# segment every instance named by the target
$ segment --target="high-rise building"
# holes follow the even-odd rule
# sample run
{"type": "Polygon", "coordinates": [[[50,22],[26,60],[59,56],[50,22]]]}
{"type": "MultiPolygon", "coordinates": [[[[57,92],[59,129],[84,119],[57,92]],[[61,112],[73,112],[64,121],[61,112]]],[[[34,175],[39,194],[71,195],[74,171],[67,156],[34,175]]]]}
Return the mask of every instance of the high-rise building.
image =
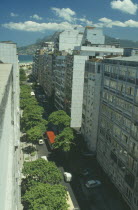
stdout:
{"type": "Polygon", "coordinates": [[[59,51],[65,51],[71,53],[75,46],[80,46],[82,41],[83,33],[84,32],[82,32],[77,29],[69,29],[71,30],[66,30],[60,33],[59,36],[59,51]]]}
{"type": "Polygon", "coordinates": [[[0,45],[0,103],[0,209],[5,210],[15,210],[20,209],[20,201],[21,197],[20,192],[21,179],[20,174],[20,159],[19,161],[20,153],[20,130],[19,119],[20,115],[19,102],[19,79],[18,60],[16,44],[9,42],[1,42],[0,45]]]}
{"type": "Polygon", "coordinates": [[[132,210],[138,210],[138,60],[137,56],[132,56],[130,57],[118,57],[109,59],[105,59],[103,63],[103,73],[102,92],[100,112],[99,125],[98,139],[97,148],[97,159],[101,166],[110,178],[122,195],[132,210]]]}
{"type": "Polygon", "coordinates": [[[102,71],[102,64],[100,59],[93,58],[85,62],[84,84],[83,96],[82,115],[82,121],[81,132],[89,150],[93,151],[94,153],[96,150],[97,139],[98,125],[98,118],[99,114],[100,98],[101,87],[102,71]]]}
{"type": "Polygon", "coordinates": [[[81,45],[88,46],[86,45],[90,46],[94,44],[104,44],[105,42],[105,36],[103,35],[103,31],[100,29],[94,27],[88,26],[86,26],[84,32],[81,45]]]}

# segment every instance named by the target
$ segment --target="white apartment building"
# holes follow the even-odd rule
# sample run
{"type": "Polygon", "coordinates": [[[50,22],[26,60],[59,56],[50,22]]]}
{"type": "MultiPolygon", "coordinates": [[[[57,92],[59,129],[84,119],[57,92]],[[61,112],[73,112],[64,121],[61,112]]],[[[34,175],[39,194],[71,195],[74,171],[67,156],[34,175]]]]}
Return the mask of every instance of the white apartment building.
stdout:
{"type": "Polygon", "coordinates": [[[94,27],[88,26],[86,26],[85,29],[81,45],[83,46],[83,45],[85,46],[95,44],[104,44],[105,42],[105,36],[103,35],[103,31],[100,29],[94,27]]]}
{"type": "Polygon", "coordinates": [[[122,48],[118,48],[112,45],[97,45],[93,44],[93,46],[81,46],[75,47],[75,50],[79,51],[81,55],[86,55],[94,57],[105,57],[109,55],[115,55],[119,56],[123,55],[124,49],[122,48]]]}
{"type": "Polygon", "coordinates": [[[72,49],[73,50],[75,46],[80,46],[82,41],[83,33],[76,29],[69,29],[71,30],[66,30],[60,33],[59,36],[59,51],[66,51],[70,53],[72,53],[72,49]]]}
{"type": "Polygon", "coordinates": [[[19,79],[18,60],[16,44],[9,42],[0,42],[0,62],[1,60],[0,69],[0,118],[1,116],[0,123],[0,209],[5,210],[16,210],[20,209],[20,198],[21,200],[20,189],[21,180],[20,173],[20,163],[19,159],[20,155],[20,130],[19,119],[20,115],[19,102],[19,79]]]}
{"type": "Polygon", "coordinates": [[[72,91],[71,108],[71,127],[77,130],[80,130],[82,118],[82,113],[83,95],[84,77],[85,61],[88,60],[88,56],[74,55],[73,66],[73,70],[72,87],[72,91]]]}
{"type": "Polygon", "coordinates": [[[87,146],[91,151],[95,152],[96,150],[97,139],[98,125],[99,110],[100,104],[101,81],[102,77],[102,64],[99,59],[91,59],[87,61],[86,61],[85,65],[84,84],[83,98],[82,117],[82,121],[81,132],[87,144],[87,146]]]}

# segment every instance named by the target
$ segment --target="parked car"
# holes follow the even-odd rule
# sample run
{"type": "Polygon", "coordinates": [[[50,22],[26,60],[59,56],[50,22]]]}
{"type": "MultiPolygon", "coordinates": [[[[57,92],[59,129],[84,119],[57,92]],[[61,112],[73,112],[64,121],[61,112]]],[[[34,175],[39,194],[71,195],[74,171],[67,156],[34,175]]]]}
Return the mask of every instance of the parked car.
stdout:
{"type": "Polygon", "coordinates": [[[41,158],[47,161],[48,161],[48,160],[46,156],[41,156],[41,158]]]}
{"type": "Polygon", "coordinates": [[[86,187],[89,188],[93,188],[97,187],[101,185],[101,182],[98,180],[88,180],[85,184],[86,187]]]}
{"type": "Polygon", "coordinates": [[[70,182],[72,179],[72,174],[68,172],[64,172],[64,177],[66,182],[70,182]]]}
{"type": "Polygon", "coordinates": [[[42,139],[39,140],[39,145],[43,145],[44,144],[44,140],[42,139]]]}
{"type": "Polygon", "coordinates": [[[88,177],[87,176],[93,175],[92,174],[92,169],[90,168],[87,168],[83,169],[80,173],[80,175],[88,177]]]}
{"type": "Polygon", "coordinates": [[[85,150],[82,154],[83,156],[88,157],[96,157],[96,152],[86,151],[85,150]]]}

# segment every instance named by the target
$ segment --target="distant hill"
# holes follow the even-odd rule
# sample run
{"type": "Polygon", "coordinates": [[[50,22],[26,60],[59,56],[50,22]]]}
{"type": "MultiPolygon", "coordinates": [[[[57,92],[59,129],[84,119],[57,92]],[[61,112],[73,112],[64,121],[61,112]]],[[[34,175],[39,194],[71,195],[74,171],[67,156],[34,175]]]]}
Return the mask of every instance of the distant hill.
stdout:
{"type": "Polygon", "coordinates": [[[105,36],[105,44],[119,43],[121,48],[122,46],[123,48],[128,47],[133,47],[138,48],[138,41],[127,40],[112,38],[114,37],[105,36]]]}
{"type": "MultiPolygon", "coordinates": [[[[36,50],[40,48],[42,43],[48,41],[54,41],[54,39],[58,36],[60,32],[55,32],[53,35],[47,36],[41,39],[38,39],[34,44],[22,47],[19,47],[18,50],[18,54],[21,55],[25,54],[32,55],[34,54],[36,50]]],[[[114,44],[119,43],[120,45],[120,47],[134,47],[138,48],[138,41],[127,40],[117,39],[112,37],[106,36],[105,37],[105,44],[114,44]]]]}

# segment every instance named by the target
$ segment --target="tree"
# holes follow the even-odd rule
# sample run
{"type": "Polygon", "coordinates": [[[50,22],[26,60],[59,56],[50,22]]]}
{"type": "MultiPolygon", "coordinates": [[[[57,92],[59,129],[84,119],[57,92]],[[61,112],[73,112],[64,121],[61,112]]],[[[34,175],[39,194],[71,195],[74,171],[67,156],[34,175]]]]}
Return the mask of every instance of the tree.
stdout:
{"type": "Polygon", "coordinates": [[[27,79],[26,74],[24,69],[20,69],[20,81],[25,81],[27,79]]]}
{"type": "Polygon", "coordinates": [[[22,202],[25,208],[25,209],[30,210],[68,210],[69,205],[67,203],[67,192],[64,186],[60,185],[52,185],[48,184],[38,183],[38,184],[29,188],[29,190],[27,190],[25,194],[22,198],[22,202]]]}
{"type": "Polygon", "coordinates": [[[23,117],[21,119],[21,124],[23,129],[26,131],[30,129],[35,126],[36,126],[41,123],[42,125],[42,123],[47,125],[47,121],[46,121],[42,119],[42,115],[44,110],[43,108],[37,105],[32,105],[34,106],[26,106],[25,110],[24,108],[23,117]]]}
{"type": "Polygon", "coordinates": [[[42,119],[42,121],[38,122],[38,123],[37,125],[33,127],[28,130],[27,129],[26,135],[27,133],[27,139],[28,141],[33,143],[37,143],[39,139],[43,138],[43,134],[46,130],[47,121],[42,119]]]}
{"type": "Polygon", "coordinates": [[[68,127],[66,128],[64,128],[64,129],[60,134],[56,136],[55,143],[53,144],[54,148],[58,148],[64,151],[70,151],[71,145],[72,144],[76,144],[72,141],[74,140],[74,136],[72,128],[68,127]]]}
{"type": "Polygon", "coordinates": [[[61,110],[57,111],[56,111],[51,114],[50,115],[48,119],[48,122],[53,124],[53,125],[57,127],[59,132],[63,130],[64,128],[69,126],[70,124],[70,118],[66,113],[65,111],[61,110]]]}
{"type": "Polygon", "coordinates": [[[23,98],[30,98],[31,88],[27,85],[21,85],[20,88],[20,96],[21,100],[23,98]]]}
{"type": "Polygon", "coordinates": [[[59,184],[62,179],[62,175],[60,171],[56,166],[54,162],[49,162],[41,158],[35,161],[29,162],[24,162],[23,169],[22,171],[26,178],[27,179],[32,180],[38,182],[53,184],[59,184]]]}
{"type": "Polygon", "coordinates": [[[21,109],[23,109],[27,107],[28,106],[38,105],[38,104],[37,100],[33,97],[28,97],[30,98],[24,98],[20,99],[20,105],[21,109]]]}

